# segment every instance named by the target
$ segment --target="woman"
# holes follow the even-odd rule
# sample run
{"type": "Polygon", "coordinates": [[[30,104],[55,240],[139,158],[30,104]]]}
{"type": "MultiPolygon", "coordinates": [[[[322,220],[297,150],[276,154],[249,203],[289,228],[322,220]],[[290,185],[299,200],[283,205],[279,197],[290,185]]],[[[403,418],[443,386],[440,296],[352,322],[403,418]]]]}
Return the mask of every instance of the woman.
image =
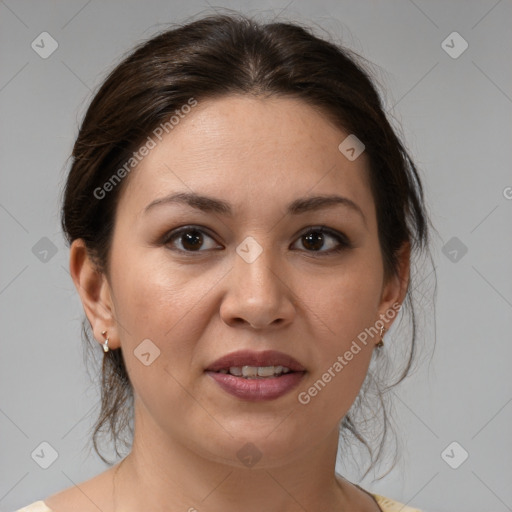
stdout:
{"type": "MultiPolygon", "coordinates": [[[[411,507],[370,492],[334,473],[340,434],[351,434],[372,450],[357,428],[355,415],[385,359],[383,337],[410,298],[412,254],[428,250],[428,234],[422,187],[416,168],[388,122],[370,77],[348,52],[292,23],[262,24],[241,16],[209,16],[161,34],[138,47],[111,73],[89,106],[73,150],[73,161],[64,192],[61,223],[70,245],[70,271],[95,338],[103,349],[102,411],[94,433],[94,447],[101,428],[110,425],[115,447],[133,418],[131,453],[106,472],[22,509],[27,511],[92,512],[181,510],[196,511],[414,511],[411,507]]],[[[412,336],[407,371],[411,364],[415,341],[412,336]]]]}

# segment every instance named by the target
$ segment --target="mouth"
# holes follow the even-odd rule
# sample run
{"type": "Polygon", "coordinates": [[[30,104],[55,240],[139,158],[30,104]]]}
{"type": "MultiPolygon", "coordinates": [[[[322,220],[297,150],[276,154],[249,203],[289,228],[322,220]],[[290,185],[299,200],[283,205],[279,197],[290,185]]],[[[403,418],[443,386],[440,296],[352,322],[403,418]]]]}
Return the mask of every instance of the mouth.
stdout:
{"type": "Polygon", "coordinates": [[[248,351],[239,351],[227,355],[217,360],[206,368],[205,372],[226,392],[241,399],[252,401],[272,400],[284,395],[297,386],[306,373],[306,369],[299,362],[289,355],[275,351],[256,352],[248,351]]]}
{"type": "Polygon", "coordinates": [[[246,379],[263,379],[277,377],[283,374],[294,373],[290,368],[281,365],[275,366],[252,366],[247,365],[243,366],[233,366],[221,369],[215,373],[228,374],[246,379]]]}
{"type": "Polygon", "coordinates": [[[206,371],[212,372],[229,373],[235,376],[247,378],[266,378],[292,372],[306,372],[305,367],[290,355],[278,351],[270,350],[260,352],[243,350],[228,354],[216,360],[207,367],[206,371]]]}

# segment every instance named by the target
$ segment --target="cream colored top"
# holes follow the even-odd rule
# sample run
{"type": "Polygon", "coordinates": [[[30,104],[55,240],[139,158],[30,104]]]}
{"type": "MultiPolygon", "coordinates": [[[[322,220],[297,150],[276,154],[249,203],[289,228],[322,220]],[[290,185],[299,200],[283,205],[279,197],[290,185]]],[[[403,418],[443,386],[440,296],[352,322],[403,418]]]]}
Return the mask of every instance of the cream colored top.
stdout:
{"type": "MultiPolygon", "coordinates": [[[[374,493],[370,493],[376,500],[379,506],[383,512],[422,512],[421,510],[407,506],[399,502],[383,496],[374,493]]],[[[14,512],[54,512],[42,501],[37,501],[33,503],[14,512]]]]}
{"type": "Polygon", "coordinates": [[[54,512],[49,508],[48,508],[44,502],[45,501],[37,501],[33,503],[15,511],[16,512],[54,512]]]}

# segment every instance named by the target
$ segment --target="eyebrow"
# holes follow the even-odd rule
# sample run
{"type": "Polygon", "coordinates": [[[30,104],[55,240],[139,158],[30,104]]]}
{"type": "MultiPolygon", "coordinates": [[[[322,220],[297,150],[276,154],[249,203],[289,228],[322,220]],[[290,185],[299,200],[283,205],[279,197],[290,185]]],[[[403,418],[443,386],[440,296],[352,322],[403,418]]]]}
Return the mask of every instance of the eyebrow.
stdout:
{"type": "MultiPolygon", "coordinates": [[[[191,192],[179,192],[155,200],[150,203],[144,208],[143,212],[146,213],[155,206],[172,203],[179,204],[184,204],[204,212],[211,212],[230,217],[234,216],[233,210],[230,204],[223,200],[191,192]]],[[[366,218],[361,208],[353,201],[349,198],[337,195],[320,195],[301,198],[292,201],[287,207],[287,214],[296,215],[333,207],[339,205],[347,207],[361,216],[366,226],[366,218]]]]}

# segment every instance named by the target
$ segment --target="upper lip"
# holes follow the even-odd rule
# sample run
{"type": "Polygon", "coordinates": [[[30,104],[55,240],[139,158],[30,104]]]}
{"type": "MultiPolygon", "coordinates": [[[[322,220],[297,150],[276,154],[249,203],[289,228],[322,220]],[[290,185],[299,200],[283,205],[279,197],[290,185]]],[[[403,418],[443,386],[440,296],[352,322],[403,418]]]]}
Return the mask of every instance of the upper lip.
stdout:
{"type": "Polygon", "coordinates": [[[273,350],[261,351],[259,352],[247,350],[242,350],[230,353],[216,360],[207,367],[205,371],[218,371],[224,369],[228,369],[232,367],[253,366],[257,367],[278,366],[283,366],[288,368],[293,371],[305,371],[305,368],[295,359],[291,356],[281,352],[273,350]]]}

